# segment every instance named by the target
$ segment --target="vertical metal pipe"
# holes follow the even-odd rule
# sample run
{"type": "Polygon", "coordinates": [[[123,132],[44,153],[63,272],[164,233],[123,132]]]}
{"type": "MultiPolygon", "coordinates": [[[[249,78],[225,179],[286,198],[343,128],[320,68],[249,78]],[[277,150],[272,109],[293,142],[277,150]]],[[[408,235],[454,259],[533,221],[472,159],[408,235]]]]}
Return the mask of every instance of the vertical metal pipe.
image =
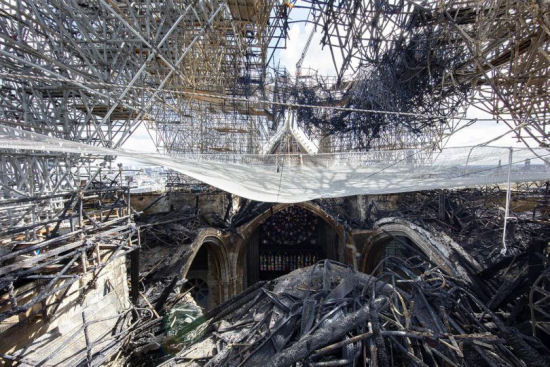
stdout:
{"type": "Polygon", "coordinates": [[[509,215],[509,207],[511,196],[511,172],[513,152],[513,148],[509,148],[509,157],[508,170],[507,189],[505,209],[504,222],[502,240],[503,247],[501,251],[501,254],[505,255],[507,251],[506,236],[507,223],[509,215]]]}

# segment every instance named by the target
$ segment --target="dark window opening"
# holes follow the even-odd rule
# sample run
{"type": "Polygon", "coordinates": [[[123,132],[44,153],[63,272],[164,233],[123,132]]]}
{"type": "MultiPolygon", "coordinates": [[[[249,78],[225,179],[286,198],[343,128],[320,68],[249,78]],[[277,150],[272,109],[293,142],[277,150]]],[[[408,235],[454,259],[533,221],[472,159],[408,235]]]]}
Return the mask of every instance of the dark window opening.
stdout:
{"type": "Polygon", "coordinates": [[[203,308],[208,308],[209,304],[209,288],[208,284],[209,270],[209,256],[207,247],[204,244],[198,251],[194,258],[186,277],[187,281],[182,287],[182,292],[189,292],[197,304],[198,305],[203,308]]]}
{"type": "Polygon", "coordinates": [[[258,227],[256,233],[252,235],[248,243],[247,255],[248,277],[248,284],[251,285],[260,280],[271,280],[297,269],[312,265],[321,260],[327,258],[335,259],[337,255],[338,237],[335,231],[323,220],[312,212],[297,206],[290,206],[274,214],[258,227]]]}

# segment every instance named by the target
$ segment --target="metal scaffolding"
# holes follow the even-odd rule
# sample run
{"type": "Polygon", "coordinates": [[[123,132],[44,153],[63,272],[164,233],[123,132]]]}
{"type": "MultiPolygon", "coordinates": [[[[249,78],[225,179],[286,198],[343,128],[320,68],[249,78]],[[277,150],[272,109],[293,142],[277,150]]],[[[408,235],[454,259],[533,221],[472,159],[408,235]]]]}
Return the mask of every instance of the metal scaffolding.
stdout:
{"type": "MultiPolygon", "coordinates": [[[[346,90],[345,106],[358,108],[415,113],[409,119],[396,116],[374,116],[366,120],[362,117],[350,117],[345,122],[333,120],[330,126],[339,131],[354,131],[368,135],[386,126],[409,126],[413,129],[423,129],[430,125],[439,125],[444,131],[450,117],[456,114],[460,107],[475,105],[514,130],[515,137],[529,146],[549,146],[548,108],[550,79],[550,21],[548,17],[549,3],[544,1],[498,0],[472,1],[468,0],[424,1],[395,0],[373,1],[352,0],[332,1],[305,0],[311,10],[308,21],[313,22],[322,34],[322,44],[329,48],[339,84],[343,87],[346,75],[351,75],[355,81],[346,90]]],[[[308,113],[303,119],[310,121],[312,116],[308,113]]]]}
{"type": "MultiPolygon", "coordinates": [[[[205,152],[228,146],[237,151],[248,151],[255,142],[254,117],[249,106],[242,103],[226,103],[223,98],[203,98],[199,94],[246,96],[260,92],[266,79],[265,67],[274,50],[284,46],[286,14],[274,1],[231,0],[225,1],[118,1],[114,0],[70,1],[47,0],[31,1],[6,1],[0,3],[0,124],[99,147],[118,148],[144,123],[157,139],[156,146],[168,152],[183,152],[196,149],[196,123],[205,123],[201,138],[205,152]],[[222,122],[229,127],[212,130],[213,125],[222,122]],[[249,131],[238,127],[244,120],[249,131]],[[218,136],[207,137],[217,130],[218,136]]],[[[76,287],[83,298],[93,285],[104,266],[140,247],[130,205],[129,188],[124,186],[122,169],[114,165],[114,156],[28,151],[0,147],[0,326],[3,331],[21,321],[50,320],[55,314],[68,289],[76,287]]],[[[87,362],[106,356],[90,345],[86,334],[87,362]]],[[[137,265],[132,263],[132,274],[137,273],[137,265]]],[[[18,360],[17,356],[1,356],[18,360]]],[[[84,320],[84,329],[91,323],[84,320]]]]}
{"type": "MultiPolygon", "coordinates": [[[[513,129],[516,137],[527,144],[548,147],[550,2],[533,0],[413,0],[306,0],[301,2],[274,0],[0,0],[0,124],[99,147],[120,148],[141,124],[146,126],[159,150],[176,156],[191,153],[259,153],[290,117],[307,138],[318,143],[319,153],[433,147],[458,128],[456,117],[467,104],[476,104],[513,129]],[[312,22],[332,56],[336,77],[327,77],[303,70],[295,77],[276,65],[277,50],[285,47],[290,22],[312,22]],[[290,19],[294,7],[310,10],[305,19],[290,19]]],[[[0,147],[0,322],[20,315],[53,314],[65,289],[88,273],[97,273],[112,259],[132,251],[137,246],[128,191],[121,179],[122,171],[114,166],[114,156],[28,151],[0,147]]],[[[277,152],[296,153],[304,147],[283,133],[277,152]]],[[[167,186],[178,187],[190,182],[171,174],[167,186]]]]}
{"type": "MultiPolygon", "coordinates": [[[[168,152],[203,151],[252,151],[257,143],[255,114],[262,117],[263,113],[241,103],[226,103],[224,99],[200,97],[196,92],[218,95],[251,95],[263,87],[265,76],[265,66],[274,49],[284,46],[285,33],[283,13],[272,1],[136,1],[99,0],[90,2],[45,0],[41,1],[3,1],[0,6],[0,105],[0,123],[49,135],[94,145],[116,148],[122,145],[140,124],[145,124],[157,138],[156,145],[168,152]],[[271,40],[278,41],[270,47],[271,40]]],[[[11,223],[2,222],[2,230],[14,226],[54,219],[58,212],[52,209],[56,205],[44,205],[43,197],[74,191],[82,179],[89,180],[98,174],[100,165],[109,167],[113,157],[46,156],[39,154],[30,155],[7,152],[2,157],[2,199],[31,197],[40,199],[30,212],[45,209],[49,212],[30,215],[20,219],[10,216],[11,223]]]]}

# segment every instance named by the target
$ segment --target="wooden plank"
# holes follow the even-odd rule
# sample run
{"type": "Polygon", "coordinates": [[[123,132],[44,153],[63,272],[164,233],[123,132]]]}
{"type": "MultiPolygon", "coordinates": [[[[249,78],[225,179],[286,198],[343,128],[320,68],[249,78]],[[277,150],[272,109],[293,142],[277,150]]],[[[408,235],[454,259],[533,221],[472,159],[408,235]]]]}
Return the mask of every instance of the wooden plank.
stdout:
{"type": "Polygon", "coordinates": [[[93,236],[86,240],[81,240],[74,242],[68,244],[48,251],[43,254],[38,255],[34,257],[17,262],[13,264],[5,266],[0,269],[0,276],[7,274],[11,272],[19,269],[23,267],[29,266],[51,257],[62,253],[79,247],[83,245],[87,241],[91,241],[96,240],[109,234],[123,231],[124,229],[128,228],[128,225],[124,225],[106,231],[98,235],[93,236]]]}

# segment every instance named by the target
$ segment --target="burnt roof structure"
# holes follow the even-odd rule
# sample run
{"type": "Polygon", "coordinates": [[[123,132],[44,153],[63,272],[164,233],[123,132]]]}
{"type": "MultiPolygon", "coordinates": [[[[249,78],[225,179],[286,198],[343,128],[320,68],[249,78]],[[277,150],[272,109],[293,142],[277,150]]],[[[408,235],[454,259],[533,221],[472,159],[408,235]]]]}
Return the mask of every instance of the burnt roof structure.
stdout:
{"type": "MultiPolygon", "coordinates": [[[[386,162],[389,156],[398,156],[390,163],[408,162],[409,150],[422,150],[421,160],[428,160],[446,138],[477,121],[463,112],[471,105],[486,111],[488,119],[506,124],[510,132],[540,159],[530,167],[530,159],[521,160],[522,170],[533,172],[534,167],[547,176],[547,154],[535,153],[549,148],[550,3],[545,0],[300,0],[0,0],[0,137],[9,143],[0,147],[0,321],[3,329],[22,325],[21,320],[51,320],[67,302],[102,293],[96,286],[104,268],[117,268],[128,253],[136,259],[140,241],[130,197],[130,180],[125,179],[122,165],[116,166],[117,152],[143,125],[151,136],[156,149],[173,157],[200,155],[222,157],[217,164],[250,154],[282,177],[282,159],[262,153],[297,153],[289,158],[297,168],[308,161],[320,171],[331,163],[305,149],[316,142],[315,153],[373,152],[377,162],[386,162]],[[334,75],[323,76],[314,71],[292,75],[279,64],[279,51],[285,48],[291,24],[312,24],[334,66],[334,75]],[[45,149],[45,141],[26,139],[25,134],[51,139],[52,149],[45,149]],[[26,143],[25,147],[9,144],[16,135],[26,143]],[[74,144],[72,150],[60,149],[66,143],[74,144]]],[[[87,341],[80,357],[91,363],[91,355],[108,350],[94,351],[87,339],[95,327],[82,316],[87,341]]],[[[168,189],[188,188],[197,183],[172,172],[168,179],[168,189]]],[[[497,158],[500,182],[507,175],[497,158]]],[[[230,219],[231,205],[221,222],[230,219]]],[[[105,286],[105,296],[110,294],[114,286],[105,286]]],[[[429,178],[432,172],[415,172],[429,178]]],[[[135,284],[139,282],[139,274],[133,274],[135,284]]]]}

